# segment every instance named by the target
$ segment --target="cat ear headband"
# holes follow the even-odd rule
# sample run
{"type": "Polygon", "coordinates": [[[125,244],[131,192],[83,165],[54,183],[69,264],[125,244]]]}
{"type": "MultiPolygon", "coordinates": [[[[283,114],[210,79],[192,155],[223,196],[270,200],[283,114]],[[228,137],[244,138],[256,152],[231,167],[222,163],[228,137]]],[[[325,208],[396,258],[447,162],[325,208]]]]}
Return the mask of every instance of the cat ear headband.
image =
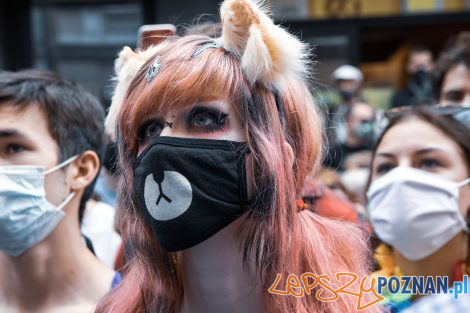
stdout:
{"type": "MultiPolygon", "coordinates": [[[[281,89],[284,80],[304,80],[309,76],[309,51],[307,45],[281,27],[274,24],[263,1],[259,0],[225,0],[220,7],[220,12],[222,31],[221,37],[205,43],[199,47],[193,52],[192,57],[196,57],[211,48],[222,48],[232,53],[240,59],[241,67],[245,77],[251,85],[258,83],[264,84],[268,88],[275,90],[281,89]]],[[[115,65],[116,79],[117,83],[109,112],[106,121],[106,129],[114,131],[119,111],[130,84],[143,64],[151,57],[157,54],[169,43],[165,41],[158,45],[137,53],[126,47],[121,51],[115,65]]],[[[158,74],[161,66],[157,57],[150,65],[146,73],[147,83],[151,82],[158,74]]]]}
{"type": "Polygon", "coordinates": [[[226,0],[221,4],[220,13],[222,28],[222,36],[218,39],[224,48],[238,56],[241,61],[241,66],[245,76],[252,85],[259,82],[272,89],[277,89],[281,86],[284,79],[305,79],[308,75],[309,54],[308,45],[304,43],[281,27],[274,24],[272,20],[268,15],[268,10],[263,0],[226,0]]]}

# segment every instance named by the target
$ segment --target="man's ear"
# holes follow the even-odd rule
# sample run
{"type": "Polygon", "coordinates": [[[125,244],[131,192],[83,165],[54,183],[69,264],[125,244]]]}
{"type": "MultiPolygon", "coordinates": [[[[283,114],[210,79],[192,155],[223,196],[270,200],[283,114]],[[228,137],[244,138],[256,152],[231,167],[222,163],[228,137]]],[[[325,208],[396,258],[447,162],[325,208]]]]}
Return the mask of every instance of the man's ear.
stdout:
{"type": "Polygon", "coordinates": [[[100,161],[98,155],[93,151],[87,150],[78,157],[72,164],[74,169],[71,171],[69,171],[70,179],[70,187],[72,191],[78,191],[83,190],[90,185],[99,173],[100,166],[100,161]]]}

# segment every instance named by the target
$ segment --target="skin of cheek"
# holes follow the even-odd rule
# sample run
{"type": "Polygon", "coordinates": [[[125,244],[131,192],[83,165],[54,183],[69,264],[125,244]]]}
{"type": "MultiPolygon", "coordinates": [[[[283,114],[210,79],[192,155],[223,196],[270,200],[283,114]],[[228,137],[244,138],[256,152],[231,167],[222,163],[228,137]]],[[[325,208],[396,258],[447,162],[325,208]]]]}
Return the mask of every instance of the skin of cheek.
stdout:
{"type": "Polygon", "coordinates": [[[470,186],[466,184],[466,186],[461,187],[459,195],[459,207],[463,216],[466,221],[470,218],[470,186]]]}

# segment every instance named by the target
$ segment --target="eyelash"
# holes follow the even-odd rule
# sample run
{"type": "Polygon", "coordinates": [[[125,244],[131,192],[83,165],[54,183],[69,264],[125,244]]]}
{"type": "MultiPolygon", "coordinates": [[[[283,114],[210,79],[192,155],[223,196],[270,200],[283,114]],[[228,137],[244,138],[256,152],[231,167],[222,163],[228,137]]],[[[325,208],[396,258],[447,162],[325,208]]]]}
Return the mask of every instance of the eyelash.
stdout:
{"type": "MultiPolygon", "coordinates": [[[[433,168],[442,166],[441,162],[433,158],[423,158],[418,163],[420,168],[424,167],[429,168],[433,168]],[[432,166],[428,166],[430,162],[434,164],[432,166]],[[425,163],[429,163],[426,166],[425,163]]],[[[383,164],[379,164],[376,168],[376,173],[379,174],[384,174],[389,171],[394,167],[393,164],[389,163],[381,163],[383,164]]]]}
{"type": "Polygon", "coordinates": [[[138,126],[137,135],[137,140],[139,144],[144,143],[148,138],[146,137],[146,133],[149,127],[153,125],[159,126],[162,130],[164,126],[164,122],[163,121],[155,120],[150,120],[143,123],[139,128],[138,126]]]}
{"type": "MultiPolygon", "coordinates": [[[[185,119],[186,123],[189,127],[193,127],[201,130],[206,133],[210,133],[220,131],[226,126],[228,114],[221,112],[217,109],[202,107],[196,107],[191,110],[187,115],[185,119]],[[203,116],[207,115],[214,122],[209,125],[205,126],[196,126],[195,123],[197,116],[203,116]]],[[[137,142],[140,144],[145,143],[149,139],[146,135],[148,129],[153,125],[160,127],[160,131],[164,128],[165,123],[161,120],[149,120],[141,125],[138,129],[137,134],[137,142]]],[[[158,135],[152,136],[151,137],[159,136],[160,134],[159,132],[158,135]]]]}
{"type": "Polygon", "coordinates": [[[192,125],[189,127],[194,127],[200,129],[204,132],[209,133],[221,131],[226,125],[228,114],[221,112],[218,109],[199,107],[195,107],[197,108],[192,109],[187,116],[186,121],[187,125],[192,125]],[[207,126],[196,126],[195,124],[196,118],[201,115],[207,115],[215,122],[207,126]]]}
{"type": "Polygon", "coordinates": [[[426,163],[433,163],[433,164],[432,168],[437,167],[441,166],[441,162],[440,162],[437,160],[433,158],[425,158],[420,161],[420,166],[423,166],[425,162],[426,163]]]}
{"type": "Polygon", "coordinates": [[[377,174],[384,174],[389,171],[393,168],[393,164],[389,163],[382,163],[377,166],[376,171],[377,174]]]}

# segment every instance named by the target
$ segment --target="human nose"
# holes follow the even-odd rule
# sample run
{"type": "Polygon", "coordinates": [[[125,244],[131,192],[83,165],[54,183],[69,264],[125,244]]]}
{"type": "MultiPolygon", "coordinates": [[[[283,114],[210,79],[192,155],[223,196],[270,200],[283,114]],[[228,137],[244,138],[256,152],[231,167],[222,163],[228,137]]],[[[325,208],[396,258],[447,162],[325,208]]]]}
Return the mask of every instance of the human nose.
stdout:
{"type": "Polygon", "coordinates": [[[397,168],[398,167],[413,167],[411,160],[407,157],[403,157],[398,160],[397,168]]]}

